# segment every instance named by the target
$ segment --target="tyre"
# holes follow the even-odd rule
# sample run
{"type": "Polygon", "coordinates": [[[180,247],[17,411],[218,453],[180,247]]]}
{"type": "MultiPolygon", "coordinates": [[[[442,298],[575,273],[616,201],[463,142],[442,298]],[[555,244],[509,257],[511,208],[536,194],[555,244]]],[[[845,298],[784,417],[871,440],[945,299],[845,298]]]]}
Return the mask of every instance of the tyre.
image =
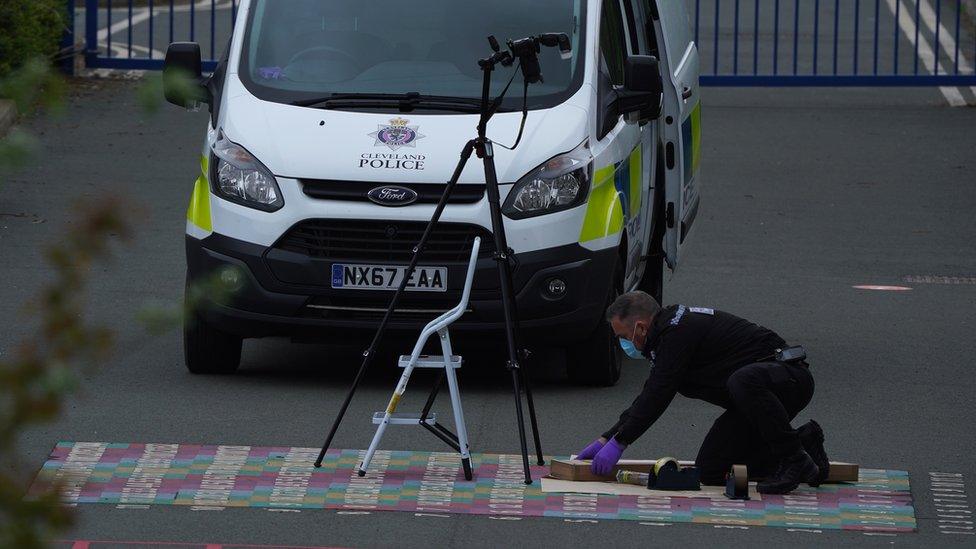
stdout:
{"type": "MultiPolygon", "coordinates": [[[[648,249],[648,254],[643,275],[638,285],[638,289],[648,293],[656,299],[663,306],[663,285],[665,262],[665,254],[663,248],[665,230],[664,185],[663,163],[658,162],[654,198],[654,212],[650,237],[651,244],[648,249]]],[[[659,147],[659,155],[664,153],[659,147]]]]}
{"type": "MultiPolygon", "coordinates": [[[[615,385],[620,378],[623,358],[623,353],[615,335],[608,323],[601,319],[596,328],[585,340],[567,349],[566,366],[569,379],[575,383],[586,385],[607,387],[615,385]]],[[[605,309],[621,294],[623,282],[623,269],[618,259],[606,301],[605,309]]]]}
{"type": "Polygon", "coordinates": [[[638,289],[647,293],[656,299],[659,304],[663,304],[664,254],[659,252],[652,252],[647,259],[644,272],[638,285],[638,289]]]}
{"type": "Polygon", "coordinates": [[[230,374],[236,371],[240,363],[243,338],[221,332],[195,314],[188,313],[184,325],[183,336],[185,363],[188,370],[195,374],[230,374]]]}

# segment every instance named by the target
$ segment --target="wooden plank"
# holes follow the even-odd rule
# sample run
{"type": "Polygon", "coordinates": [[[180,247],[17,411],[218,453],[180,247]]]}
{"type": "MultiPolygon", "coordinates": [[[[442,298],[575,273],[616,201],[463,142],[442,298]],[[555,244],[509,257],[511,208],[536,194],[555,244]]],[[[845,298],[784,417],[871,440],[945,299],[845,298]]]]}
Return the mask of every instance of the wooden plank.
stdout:
{"type": "Polygon", "coordinates": [[[830,483],[847,482],[857,482],[859,478],[859,465],[854,463],[836,462],[831,461],[830,464],[828,478],[826,482],[830,483]]]}
{"type": "MultiPolygon", "coordinates": [[[[610,475],[604,476],[596,475],[590,471],[591,460],[552,460],[549,475],[556,479],[574,481],[610,481],[615,480],[617,471],[624,470],[646,473],[650,471],[656,460],[620,460],[610,475]]],[[[844,482],[858,482],[859,465],[845,462],[831,462],[830,470],[827,482],[831,483],[844,482]]],[[[694,466],[694,461],[678,461],[683,466],[694,466]]]]}

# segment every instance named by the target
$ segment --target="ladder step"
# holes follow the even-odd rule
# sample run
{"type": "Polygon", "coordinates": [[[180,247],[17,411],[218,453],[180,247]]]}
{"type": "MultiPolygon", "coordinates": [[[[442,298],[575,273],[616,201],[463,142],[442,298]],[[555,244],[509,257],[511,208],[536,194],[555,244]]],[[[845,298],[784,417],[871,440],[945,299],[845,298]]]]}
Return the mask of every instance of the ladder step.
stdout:
{"type": "MultiPolygon", "coordinates": [[[[414,367],[423,368],[445,368],[443,355],[420,355],[414,367]]],[[[463,360],[461,356],[457,355],[453,355],[450,360],[450,367],[455,369],[460,368],[463,360]]],[[[398,363],[400,368],[405,368],[410,364],[411,355],[401,355],[398,363]]]]}
{"type": "MultiPolygon", "coordinates": [[[[421,413],[395,413],[391,415],[389,423],[396,425],[419,425],[421,422],[421,413]]],[[[375,412],[372,421],[373,424],[381,424],[385,416],[385,412],[375,412]]],[[[429,425],[433,425],[436,421],[436,413],[430,412],[424,422],[429,425]]]]}

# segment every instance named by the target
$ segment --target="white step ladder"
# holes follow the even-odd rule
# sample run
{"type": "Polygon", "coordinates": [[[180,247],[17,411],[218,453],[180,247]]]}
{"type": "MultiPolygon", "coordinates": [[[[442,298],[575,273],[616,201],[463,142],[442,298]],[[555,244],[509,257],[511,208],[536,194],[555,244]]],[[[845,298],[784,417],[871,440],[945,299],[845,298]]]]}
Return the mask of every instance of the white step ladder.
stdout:
{"type": "Polygon", "coordinates": [[[425,325],[410,355],[402,355],[399,359],[399,366],[404,369],[396,388],[385,411],[374,413],[372,421],[378,427],[358,471],[358,476],[363,477],[388,425],[419,425],[430,431],[460,453],[465,479],[472,480],[469,447],[456,374],[456,370],[461,367],[462,357],[453,354],[448,327],[463,315],[468,305],[481,239],[476,236],[472,247],[460,304],[425,325]],[[436,368],[444,370],[433,388],[421,413],[395,413],[414,368],[436,368]],[[453,433],[436,421],[436,415],[430,411],[444,378],[446,378],[450,395],[457,434],[453,433]],[[439,337],[443,355],[437,356],[420,354],[430,337],[436,333],[439,337]]]}

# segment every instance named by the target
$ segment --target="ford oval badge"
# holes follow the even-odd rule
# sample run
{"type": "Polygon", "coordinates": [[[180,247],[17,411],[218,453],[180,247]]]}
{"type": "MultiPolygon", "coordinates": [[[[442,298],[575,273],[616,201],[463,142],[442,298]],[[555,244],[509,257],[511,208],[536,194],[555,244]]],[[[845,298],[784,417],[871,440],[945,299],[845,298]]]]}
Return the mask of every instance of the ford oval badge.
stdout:
{"type": "Polygon", "coordinates": [[[418,195],[414,190],[400,186],[391,185],[373,188],[367,193],[367,197],[373,202],[380,205],[393,207],[404,206],[414,203],[418,199],[418,195]]]}

